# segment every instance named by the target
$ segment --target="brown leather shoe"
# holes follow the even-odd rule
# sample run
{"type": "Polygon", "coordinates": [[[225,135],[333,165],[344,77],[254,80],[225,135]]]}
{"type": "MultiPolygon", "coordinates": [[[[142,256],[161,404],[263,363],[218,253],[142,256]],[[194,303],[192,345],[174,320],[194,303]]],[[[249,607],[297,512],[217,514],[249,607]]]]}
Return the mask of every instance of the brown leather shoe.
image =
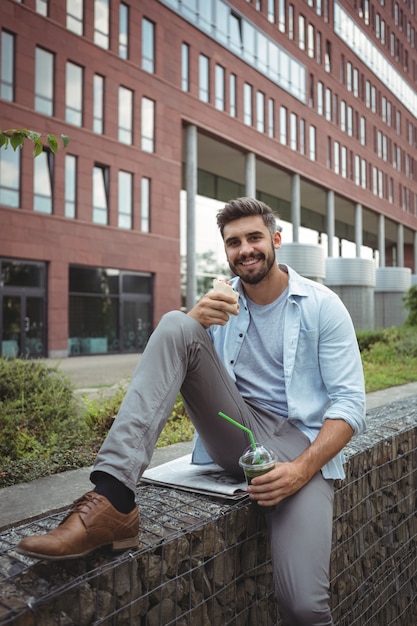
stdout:
{"type": "Polygon", "coordinates": [[[17,551],[21,554],[41,559],[54,560],[73,559],[85,556],[96,548],[112,543],[113,550],[123,550],[138,546],[139,520],[139,515],[137,507],[127,514],[120,513],[111,505],[107,498],[92,491],[85,494],[74,502],[70,511],[57,528],[44,535],[27,536],[18,543],[17,551]]]}

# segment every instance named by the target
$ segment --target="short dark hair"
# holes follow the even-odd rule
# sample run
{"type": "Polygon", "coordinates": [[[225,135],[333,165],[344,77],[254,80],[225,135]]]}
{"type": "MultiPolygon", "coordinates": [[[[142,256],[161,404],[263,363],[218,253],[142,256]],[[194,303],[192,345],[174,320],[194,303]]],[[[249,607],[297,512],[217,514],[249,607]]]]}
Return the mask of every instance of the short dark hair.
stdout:
{"type": "Polygon", "coordinates": [[[229,201],[217,214],[217,224],[223,237],[224,226],[231,221],[244,217],[251,216],[261,216],[272,237],[279,229],[276,222],[277,217],[269,206],[263,202],[249,197],[242,197],[229,201]]]}

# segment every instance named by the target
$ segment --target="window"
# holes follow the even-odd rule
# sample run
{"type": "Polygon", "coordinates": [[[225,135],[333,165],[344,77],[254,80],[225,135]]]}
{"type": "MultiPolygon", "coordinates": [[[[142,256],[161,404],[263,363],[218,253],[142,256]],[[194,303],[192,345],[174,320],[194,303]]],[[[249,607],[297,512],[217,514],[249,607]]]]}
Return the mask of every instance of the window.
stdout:
{"type": "Polygon", "coordinates": [[[286,4],[286,0],[278,0],[278,27],[280,32],[284,32],[285,34],[286,26],[286,10],[285,6],[286,4]]]}
{"type": "Polygon", "coordinates": [[[199,97],[201,101],[208,103],[210,99],[209,82],[209,59],[204,55],[200,54],[199,59],[199,97]]]}
{"type": "Polygon", "coordinates": [[[290,39],[294,39],[294,7],[291,3],[288,8],[288,35],[290,39]]]}
{"type": "Polygon", "coordinates": [[[300,153],[304,155],[305,153],[305,121],[304,119],[300,119],[299,128],[299,149],[300,153]]]}
{"type": "Polygon", "coordinates": [[[143,177],[141,183],[141,232],[147,233],[150,232],[150,186],[151,182],[149,178],[143,177]]]}
{"type": "Polygon", "coordinates": [[[299,47],[300,49],[305,50],[305,18],[303,15],[299,15],[298,23],[299,47]]]}
{"type": "Polygon", "coordinates": [[[19,150],[15,151],[10,148],[6,149],[8,150],[0,149],[0,205],[16,208],[20,206],[20,161],[21,151],[19,150]]]}
{"type": "Polygon", "coordinates": [[[347,148],[344,146],[342,146],[341,151],[341,174],[343,178],[347,178],[347,148]]]}
{"type": "Polygon", "coordinates": [[[326,87],[325,94],[325,117],[327,121],[332,121],[332,93],[330,89],[326,87]]]}
{"type": "Polygon", "coordinates": [[[323,115],[324,107],[324,86],[322,82],[318,82],[317,85],[317,112],[319,115],[323,115]]]}
{"type": "Polygon", "coordinates": [[[132,214],[133,204],[132,199],[133,177],[131,173],[120,171],[118,173],[118,228],[131,229],[132,227],[132,214]]]}
{"type": "Polygon", "coordinates": [[[257,91],[256,110],[256,126],[258,131],[264,133],[265,131],[265,95],[261,92],[257,91]]]}
{"type": "Polygon", "coordinates": [[[109,187],[109,174],[108,167],[96,164],[93,169],[93,191],[92,195],[93,207],[93,223],[103,225],[107,225],[108,221],[108,209],[109,187]]]}
{"type": "Polygon", "coordinates": [[[36,12],[44,16],[48,16],[48,0],[36,0],[36,12]]]}
{"type": "Polygon", "coordinates": [[[347,113],[346,102],[342,100],[340,103],[340,127],[343,132],[346,132],[347,124],[347,113]]]}
{"type": "Polygon", "coordinates": [[[76,200],[77,178],[77,158],[72,155],[65,155],[65,204],[64,209],[65,217],[72,219],[76,218],[76,200]]]}
{"type": "Polygon", "coordinates": [[[224,112],[225,108],[225,70],[221,65],[216,64],[215,69],[215,108],[224,112]]]}
{"type": "Polygon", "coordinates": [[[143,17],[142,24],[142,69],[150,73],[154,73],[155,69],[155,27],[154,23],[143,17]]]}
{"type": "Polygon", "coordinates": [[[295,151],[297,150],[298,146],[297,129],[298,131],[298,122],[297,115],[293,113],[291,113],[290,118],[290,148],[295,151]]]}
{"type": "Polygon", "coordinates": [[[66,5],[66,26],[68,30],[70,30],[78,35],[83,35],[83,0],[67,0],[66,5]]]}
{"type": "Polygon", "coordinates": [[[181,54],[181,87],[184,92],[188,92],[190,90],[189,71],[189,45],[185,43],[182,43],[181,54]]]}
{"type": "Polygon", "coordinates": [[[230,116],[235,117],[237,116],[237,106],[236,102],[237,98],[237,79],[235,74],[231,74],[229,81],[229,87],[230,91],[229,96],[230,112],[230,116]]]}
{"type": "Polygon", "coordinates": [[[150,152],[155,152],[155,102],[148,98],[144,97],[142,98],[141,115],[141,147],[143,151],[150,152]]]}
{"type": "Polygon", "coordinates": [[[67,62],[66,67],[66,121],[77,126],[82,126],[82,108],[83,86],[83,69],[79,66],[71,62],[67,62]]]}
{"type": "Polygon", "coordinates": [[[94,0],[94,43],[104,49],[109,49],[109,0],[94,0]]]}
{"type": "Polygon", "coordinates": [[[54,71],[54,55],[47,51],[37,47],[35,54],[35,110],[40,113],[51,116],[53,115],[54,71]]]}
{"type": "Polygon", "coordinates": [[[287,111],[286,107],[282,106],[280,108],[280,143],[284,145],[288,144],[287,143],[287,111]]]}
{"type": "Polygon", "coordinates": [[[314,27],[312,24],[308,24],[308,55],[311,59],[315,57],[315,38],[314,27]]]}
{"type": "Polygon", "coordinates": [[[357,155],[355,155],[355,167],[354,180],[356,185],[359,186],[360,186],[360,157],[357,155]]]}
{"type": "Polygon", "coordinates": [[[129,59],[129,6],[121,2],[119,9],[119,57],[123,59],[129,59]]]}
{"type": "Polygon", "coordinates": [[[252,86],[246,82],[244,85],[244,124],[251,126],[253,121],[252,102],[252,86]]]}
{"type": "Polygon", "coordinates": [[[367,189],[367,163],[365,159],[361,159],[361,185],[363,189],[367,189]]]}
{"type": "Polygon", "coordinates": [[[366,144],[366,121],[365,117],[361,116],[360,121],[360,141],[361,145],[365,146],[366,144]]]}
{"type": "Polygon", "coordinates": [[[271,97],[268,101],[268,135],[270,138],[274,138],[275,134],[275,103],[274,101],[271,97]]]}
{"type": "Polygon", "coordinates": [[[331,71],[331,42],[328,40],[326,40],[326,46],[324,62],[325,67],[325,71],[330,73],[331,71]]]}
{"type": "Polygon", "coordinates": [[[44,150],[39,156],[34,159],[34,174],[33,178],[34,188],[34,211],[47,214],[52,214],[52,186],[53,164],[53,154],[44,150]]]}
{"type": "Polygon", "coordinates": [[[334,143],[333,160],[333,167],[334,171],[336,174],[340,174],[340,146],[339,142],[335,141],[334,143]]]}
{"type": "Polygon", "coordinates": [[[353,135],[353,110],[351,106],[348,106],[347,111],[347,132],[350,137],[354,136],[353,135]]]}
{"type": "Polygon", "coordinates": [[[95,74],[93,80],[93,131],[98,134],[103,134],[104,118],[104,79],[101,75],[95,74]]]}
{"type": "Polygon", "coordinates": [[[269,22],[274,23],[275,23],[275,0],[268,0],[267,13],[267,18],[269,22]]]}
{"type": "Polygon", "coordinates": [[[15,41],[14,35],[11,34],[5,31],[1,31],[1,55],[0,78],[0,98],[11,101],[14,101],[14,85],[15,41]]]}
{"type": "Polygon", "coordinates": [[[133,142],[133,92],[123,86],[119,87],[118,106],[118,138],[121,143],[131,145],[133,142]]]}
{"type": "Polygon", "coordinates": [[[315,161],[316,159],[316,129],[314,126],[310,126],[309,129],[309,156],[311,160],[315,161]]]}

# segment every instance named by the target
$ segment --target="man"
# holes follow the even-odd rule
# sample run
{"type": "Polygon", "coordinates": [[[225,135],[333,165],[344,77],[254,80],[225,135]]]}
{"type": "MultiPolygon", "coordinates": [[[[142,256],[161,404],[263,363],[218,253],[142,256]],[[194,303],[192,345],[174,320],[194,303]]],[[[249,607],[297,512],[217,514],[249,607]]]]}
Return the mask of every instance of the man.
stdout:
{"type": "Polygon", "coordinates": [[[333,624],[328,599],[332,526],[333,480],[344,476],[341,451],[353,434],[364,431],[365,399],[361,360],[351,319],[338,297],[326,287],[303,278],[287,266],[277,264],[275,256],[282,239],[272,210],[263,203],[248,197],[230,201],[216,216],[230,268],[236,276],[231,282],[240,295],[238,304],[234,298],[211,290],[186,315],[176,311],[164,316],[150,339],[136,369],[118,415],[98,455],[91,478],[96,488],[77,501],[63,524],[46,535],[24,538],[19,545],[19,552],[40,558],[56,559],[82,556],[99,546],[111,543],[115,549],[131,547],[137,543],[138,515],[134,497],[136,483],[150,461],[157,438],[167,420],[179,391],[200,438],[194,452],[194,462],[200,462],[202,452],[234,475],[242,476],[237,460],[249,443],[245,433],[217,415],[219,410],[239,421],[253,432],[256,441],[267,443],[277,454],[276,468],[254,480],[248,490],[251,499],[257,500],[260,506],[277,505],[274,512],[265,516],[271,540],[271,554],[278,607],[286,626],[327,626],[333,624]]]}

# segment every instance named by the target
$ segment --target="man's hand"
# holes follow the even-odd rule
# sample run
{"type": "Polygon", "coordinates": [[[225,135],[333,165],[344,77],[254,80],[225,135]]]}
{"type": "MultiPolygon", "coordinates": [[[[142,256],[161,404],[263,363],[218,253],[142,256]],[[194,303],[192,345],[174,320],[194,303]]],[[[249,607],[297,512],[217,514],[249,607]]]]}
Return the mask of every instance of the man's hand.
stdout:
{"type": "Polygon", "coordinates": [[[212,290],[205,294],[201,299],[187,314],[195,319],[206,329],[213,325],[224,325],[228,322],[230,315],[238,315],[239,305],[233,297],[212,290]]]}
{"type": "Polygon", "coordinates": [[[259,505],[274,505],[295,493],[300,489],[329,461],[348,443],[354,433],[350,425],[342,419],[326,419],[315,441],[298,457],[290,462],[277,462],[273,470],[252,480],[248,490],[251,499],[257,500],[259,505]]]}

